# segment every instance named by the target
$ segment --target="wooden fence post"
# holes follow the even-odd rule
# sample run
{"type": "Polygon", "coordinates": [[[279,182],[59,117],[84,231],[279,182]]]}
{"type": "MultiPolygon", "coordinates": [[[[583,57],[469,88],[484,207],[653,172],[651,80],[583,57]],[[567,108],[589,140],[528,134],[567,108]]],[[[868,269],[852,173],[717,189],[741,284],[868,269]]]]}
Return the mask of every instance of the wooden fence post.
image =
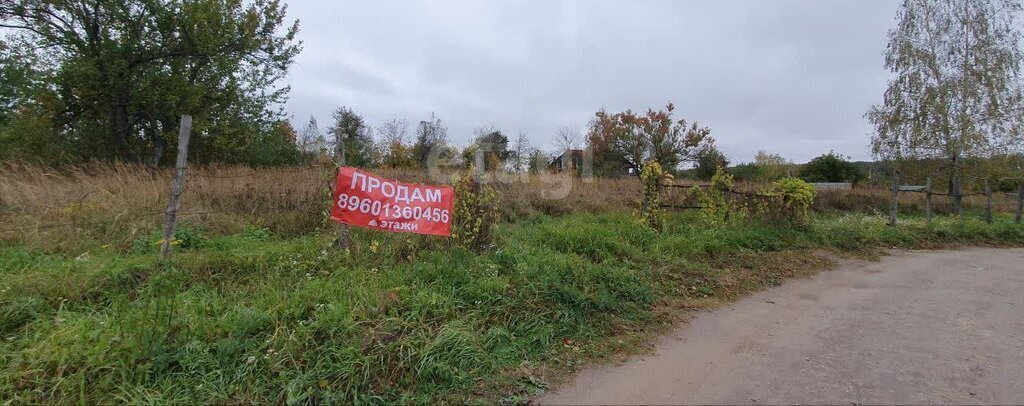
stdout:
{"type": "MultiPolygon", "coordinates": [[[[338,226],[338,236],[335,242],[335,247],[342,249],[348,249],[350,244],[349,233],[349,229],[348,225],[339,223],[338,226]]],[[[335,153],[339,169],[346,165],[346,161],[343,134],[337,133],[335,135],[336,144],[335,147],[335,153]]],[[[337,202],[332,203],[337,205],[337,202]]]]}
{"type": "Polygon", "coordinates": [[[175,234],[178,211],[180,207],[180,198],[184,190],[184,177],[187,159],[188,146],[192,124],[192,117],[189,115],[181,115],[178,142],[178,148],[176,162],[176,168],[172,183],[170,196],[165,213],[165,223],[163,240],[160,253],[160,259],[167,259],[170,255],[175,234]]]}
{"type": "Polygon", "coordinates": [[[985,179],[984,184],[984,190],[986,197],[986,203],[985,222],[991,224],[993,221],[992,204],[992,191],[990,181],[989,179],[985,179]]]}
{"type": "Polygon", "coordinates": [[[926,212],[927,220],[928,224],[931,224],[933,215],[932,212],[932,197],[931,186],[932,180],[930,176],[926,180],[926,212]]]}
{"type": "Polygon", "coordinates": [[[1024,214],[1024,182],[1023,180],[1019,186],[1017,197],[1018,199],[1018,204],[1015,221],[1017,225],[1022,223],[1022,214],[1024,214]]]}
{"type": "Polygon", "coordinates": [[[898,203],[899,181],[899,177],[898,172],[893,171],[892,190],[892,197],[891,204],[889,226],[895,226],[897,222],[898,203]]]}

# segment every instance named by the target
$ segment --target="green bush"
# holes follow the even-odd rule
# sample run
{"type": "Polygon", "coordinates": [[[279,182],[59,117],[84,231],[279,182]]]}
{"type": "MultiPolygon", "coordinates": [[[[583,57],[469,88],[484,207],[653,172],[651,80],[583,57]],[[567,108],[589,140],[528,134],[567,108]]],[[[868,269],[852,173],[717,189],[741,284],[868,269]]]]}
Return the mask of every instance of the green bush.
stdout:
{"type": "Polygon", "coordinates": [[[661,230],[664,222],[663,215],[663,211],[660,200],[660,194],[663,180],[667,179],[671,179],[671,175],[665,172],[659,163],[652,160],[645,165],[641,173],[640,179],[643,187],[643,194],[641,208],[639,215],[641,222],[654,230],[661,230]]]}
{"type": "Polygon", "coordinates": [[[772,206],[777,215],[773,216],[778,220],[788,221],[798,223],[803,223],[807,220],[810,208],[814,201],[816,195],[816,191],[814,187],[806,182],[797,178],[787,177],[772,183],[765,193],[777,200],[772,206]]]}
{"type": "Polygon", "coordinates": [[[859,181],[863,178],[863,174],[857,166],[834,152],[829,153],[815,158],[802,166],[799,173],[799,177],[804,180],[810,182],[850,182],[855,183],[859,181]]]}
{"type": "MultiPolygon", "coordinates": [[[[175,236],[171,243],[174,248],[185,250],[203,248],[207,242],[207,239],[199,229],[183,224],[179,224],[175,229],[175,236]]],[[[131,252],[136,254],[149,253],[158,251],[163,242],[163,226],[155,229],[148,234],[141,235],[132,243],[131,252]]]]}
{"type": "Polygon", "coordinates": [[[733,187],[733,176],[725,170],[724,166],[719,166],[710,180],[710,184],[706,189],[702,188],[693,188],[693,193],[697,193],[701,208],[701,218],[703,222],[709,225],[722,225],[727,223],[731,220],[735,220],[737,212],[727,198],[728,193],[733,187]]]}
{"type": "Polygon", "coordinates": [[[483,184],[475,177],[472,167],[468,173],[458,180],[454,186],[455,196],[451,238],[460,245],[475,251],[482,251],[491,245],[493,238],[493,226],[498,217],[497,204],[497,195],[492,187],[483,184]]]}

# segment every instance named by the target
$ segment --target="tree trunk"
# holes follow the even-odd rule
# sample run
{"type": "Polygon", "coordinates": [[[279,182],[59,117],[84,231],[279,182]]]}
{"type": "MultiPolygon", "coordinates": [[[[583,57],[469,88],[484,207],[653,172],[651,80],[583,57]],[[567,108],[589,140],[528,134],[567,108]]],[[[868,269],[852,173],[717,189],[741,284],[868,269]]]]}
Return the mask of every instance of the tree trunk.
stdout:
{"type": "Polygon", "coordinates": [[[1015,220],[1016,224],[1022,224],[1022,216],[1024,216],[1024,181],[1019,186],[1017,197],[1018,201],[1018,205],[1015,220]]]}

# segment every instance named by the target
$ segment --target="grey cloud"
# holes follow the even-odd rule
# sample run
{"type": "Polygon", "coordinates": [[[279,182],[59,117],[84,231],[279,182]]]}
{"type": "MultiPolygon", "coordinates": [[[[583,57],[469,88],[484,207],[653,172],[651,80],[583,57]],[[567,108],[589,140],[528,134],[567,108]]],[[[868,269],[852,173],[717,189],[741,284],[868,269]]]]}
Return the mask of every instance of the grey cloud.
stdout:
{"type": "Polygon", "coordinates": [[[596,111],[657,108],[672,100],[677,106],[678,117],[710,126],[721,148],[735,161],[749,160],[761,148],[801,162],[832,149],[859,159],[867,158],[870,127],[861,115],[880,99],[888,74],[882,67],[882,52],[898,3],[878,0],[787,1],[525,1],[339,2],[306,0],[291,3],[290,15],[301,19],[305,50],[288,78],[293,90],[287,109],[300,123],[312,115],[323,121],[336,106],[349,105],[364,115],[372,125],[396,115],[415,123],[435,111],[449,127],[454,142],[466,143],[475,127],[494,125],[510,133],[527,132],[538,146],[551,147],[554,133],[562,125],[583,129],[596,111]]]}

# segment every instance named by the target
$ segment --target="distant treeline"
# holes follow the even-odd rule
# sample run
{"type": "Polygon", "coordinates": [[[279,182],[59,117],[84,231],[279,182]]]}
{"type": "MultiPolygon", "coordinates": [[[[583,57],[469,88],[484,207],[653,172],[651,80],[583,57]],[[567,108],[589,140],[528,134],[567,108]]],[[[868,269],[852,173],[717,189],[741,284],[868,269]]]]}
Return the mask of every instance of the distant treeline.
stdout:
{"type": "MultiPolygon", "coordinates": [[[[680,176],[691,179],[708,180],[713,176],[717,167],[722,166],[739,181],[758,182],[771,182],[784,177],[798,177],[809,182],[845,182],[890,187],[894,173],[898,172],[901,185],[925,185],[929,177],[935,190],[944,190],[950,186],[951,174],[948,161],[940,158],[926,159],[906,159],[898,161],[853,161],[849,158],[833,152],[826,153],[802,164],[790,162],[780,155],[759,151],[752,162],[730,165],[729,159],[714,147],[700,155],[694,168],[680,172],[680,176]]],[[[1024,156],[1017,154],[1002,154],[989,157],[975,157],[964,160],[961,164],[968,179],[966,183],[974,189],[980,189],[985,179],[989,179],[994,191],[1013,192],[1018,190],[1020,182],[1024,181],[1024,156]]]]}

